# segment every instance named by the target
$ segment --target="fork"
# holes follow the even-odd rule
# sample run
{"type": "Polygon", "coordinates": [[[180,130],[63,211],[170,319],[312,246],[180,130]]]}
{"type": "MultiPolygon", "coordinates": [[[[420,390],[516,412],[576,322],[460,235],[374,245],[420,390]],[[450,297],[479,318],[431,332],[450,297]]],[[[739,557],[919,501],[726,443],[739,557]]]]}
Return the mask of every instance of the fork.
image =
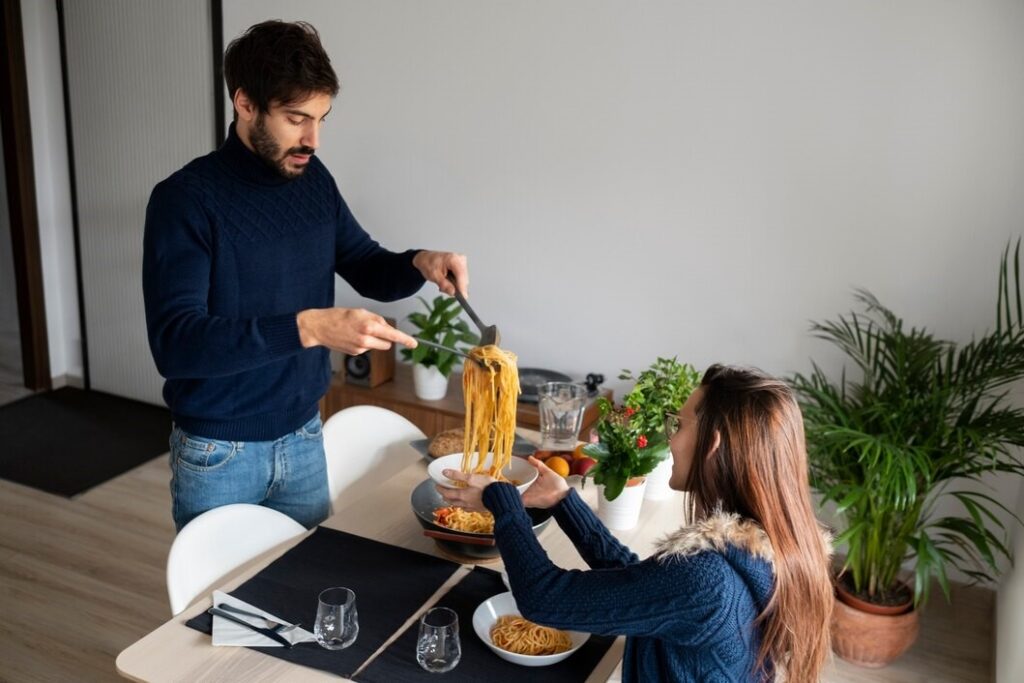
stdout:
{"type": "Polygon", "coordinates": [[[299,623],[291,624],[281,623],[257,613],[251,612],[238,608],[226,603],[217,604],[217,608],[227,611],[242,615],[248,616],[261,619],[272,625],[270,629],[278,633],[286,633],[298,627],[299,623]]]}
{"type": "Polygon", "coordinates": [[[418,343],[458,355],[475,362],[483,368],[488,370],[488,365],[482,360],[459,350],[445,345],[415,337],[418,343]]]}

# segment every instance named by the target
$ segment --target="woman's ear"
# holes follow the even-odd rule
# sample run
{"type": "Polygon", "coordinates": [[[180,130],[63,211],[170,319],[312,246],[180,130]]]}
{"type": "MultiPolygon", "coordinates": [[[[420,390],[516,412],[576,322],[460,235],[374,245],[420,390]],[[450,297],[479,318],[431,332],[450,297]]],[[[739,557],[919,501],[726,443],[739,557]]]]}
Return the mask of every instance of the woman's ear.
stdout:
{"type": "Polygon", "coordinates": [[[721,443],[721,433],[716,429],[713,433],[713,441],[711,446],[705,458],[710,458],[717,453],[721,443]]]}

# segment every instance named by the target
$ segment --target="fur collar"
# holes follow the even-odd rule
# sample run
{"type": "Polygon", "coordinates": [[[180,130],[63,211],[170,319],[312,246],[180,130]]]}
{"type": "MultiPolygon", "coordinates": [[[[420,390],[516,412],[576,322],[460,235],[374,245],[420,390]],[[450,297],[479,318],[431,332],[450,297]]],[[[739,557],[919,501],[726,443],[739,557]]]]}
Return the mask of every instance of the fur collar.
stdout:
{"type": "Polygon", "coordinates": [[[774,552],[769,538],[764,530],[755,522],[741,517],[735,513],[717,512],[692,525],[684,527],[664,537],[656,544],[654,556],[659,559],[666,559],[672,556],[686,557],[707,550],[725,551],[726,546],[731,545],[767,562],[774,567],[774,552]]]}

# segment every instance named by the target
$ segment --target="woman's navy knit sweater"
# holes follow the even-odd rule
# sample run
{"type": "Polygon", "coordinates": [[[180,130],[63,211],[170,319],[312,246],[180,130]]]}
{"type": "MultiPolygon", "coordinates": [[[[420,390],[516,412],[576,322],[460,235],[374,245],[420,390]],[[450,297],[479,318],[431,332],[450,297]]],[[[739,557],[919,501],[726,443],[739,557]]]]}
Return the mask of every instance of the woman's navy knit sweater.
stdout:
{"type": "Polygon", "coordinates": [[[592,570],[563,570],[552,563],[536,538],[515,486],[495,482],[484,489],[483,503],[495,516],[495,535],[518,607],[526,618],[543,625],[600,634],[627,636],[623,664],[623,682],[685,682],[763,681],[769,674],[753,671],[760,642],[760,632],[755,620],[771,598],[773,583],[772,550],[766,534],[754,523],[729,514],[718,514],[663,539],[652,557],[642,561],[610,533],[573,490],[554,510],[555,519],[592,570]]]}
{"type": "Polygon", "coordinates": [[[144,243],[143,286],[149,342],[158,371],[165,378],[164,397],[177,424],[186,431],[209,438],[243,441],[269,441],[295,430],[315,415],[330,378],[329,351],[322,347],[303,349],[295,316],[304,309],[333,307],[336,272],[360,294],[383,302],[404,298],[419,289],[425,280],[411,262],[416,252],[391,253],[372,240],[353,217],[325,166],[314,155],[301,177],[286,179],[242,144],[233,125],[221,149],[194,160],[155,187],[147,209],[144,243]]]}

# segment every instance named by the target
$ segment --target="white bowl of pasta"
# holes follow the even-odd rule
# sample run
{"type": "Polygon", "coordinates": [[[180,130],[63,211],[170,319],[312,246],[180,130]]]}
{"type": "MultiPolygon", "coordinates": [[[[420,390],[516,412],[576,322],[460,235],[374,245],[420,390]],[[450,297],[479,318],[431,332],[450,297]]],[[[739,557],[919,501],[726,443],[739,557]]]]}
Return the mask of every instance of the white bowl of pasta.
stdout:
{"type": "Polygon", "coordinates": [[[522,618],[511,592],[506,592],[494,596],[480,604],[473,614],[472,623],[476,635],[502,659],[524,666],[548,666],[567,659],[589,639],[590,634],[576,631],[565,631],[539,626],[522,618]],[[526,654],[531,652],[552,654],[526,654]]]}
{"type": "MultiPolygon", "coordinates": [[[[520,492],[525,491],[538,476],[537,470],[524,458],[512,456],[508,465],[501,470],[503,477],[516,485],[520,492]]],[[[462,467],[463,454],[460,452],[436,458],[428,466],[428,473],[433,480],[440,485],[449,488],[456,488],[458,483],[442,474],[445,469],[460,471],[462,467]]],[[[493,453],[489,453],[483,463],[485,470],[489,472],[493,459],[493,453]]]]}

